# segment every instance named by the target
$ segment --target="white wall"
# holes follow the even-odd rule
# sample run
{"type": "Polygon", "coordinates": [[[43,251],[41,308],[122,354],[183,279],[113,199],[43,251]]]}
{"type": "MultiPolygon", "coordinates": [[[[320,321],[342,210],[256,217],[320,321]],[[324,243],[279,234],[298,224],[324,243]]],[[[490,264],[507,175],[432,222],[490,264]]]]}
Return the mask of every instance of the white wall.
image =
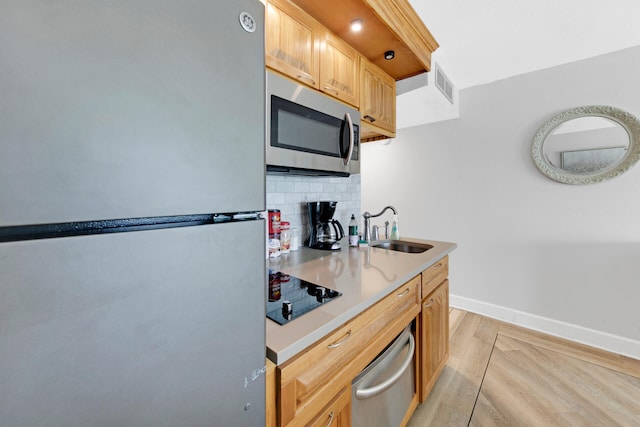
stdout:
{"type": "Polygon", "coordinates": [[[640,46],[594,58],[467,89],[460,92],[460,118],[401,130],[391,144],[371,143],[363,147],[362,186],[362,211],[376,211],[388,203],[398,208],[401,235],[457,242],[459,248],[451,254],[451,292],[454,305],[639,358],[640,350],[640,165],[608,182],[586,186],[572,186],[554,182],[539,173],[530,159],[530,144],[537,129],[555,113],[580,105],[602,104],[615,106],[640,117],[640,46]]]}

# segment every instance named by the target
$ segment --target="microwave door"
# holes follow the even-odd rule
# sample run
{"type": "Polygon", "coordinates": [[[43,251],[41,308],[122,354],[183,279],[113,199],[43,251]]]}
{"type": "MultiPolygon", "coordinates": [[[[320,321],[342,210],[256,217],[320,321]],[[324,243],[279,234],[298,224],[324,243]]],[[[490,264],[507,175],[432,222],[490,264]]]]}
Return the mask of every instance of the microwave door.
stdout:
{"type": "Polygon", "coordinates": [[[360,172],[359,161],[359,133],[360,113],[355,109],[303,85],[297,83],[271,72],[267,72],[267,134],[266,149],[267,171],[273,173],[305,173],[314,174],[325,173],[346,176],[360,172]]]}

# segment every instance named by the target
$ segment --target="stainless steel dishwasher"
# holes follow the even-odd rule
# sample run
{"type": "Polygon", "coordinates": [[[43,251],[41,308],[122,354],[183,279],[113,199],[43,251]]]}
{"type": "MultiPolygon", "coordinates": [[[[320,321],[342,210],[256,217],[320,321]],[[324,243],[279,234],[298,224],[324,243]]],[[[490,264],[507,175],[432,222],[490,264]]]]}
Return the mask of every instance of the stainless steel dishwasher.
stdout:
{"type": "Polygon", "coordinates": [[[352,427],[395,427],[399,426],[410,404],[415,391],[415,370],[414,366],[415,348],[415,340],[409,324],[404,331],[352,381],[352,427]]]}

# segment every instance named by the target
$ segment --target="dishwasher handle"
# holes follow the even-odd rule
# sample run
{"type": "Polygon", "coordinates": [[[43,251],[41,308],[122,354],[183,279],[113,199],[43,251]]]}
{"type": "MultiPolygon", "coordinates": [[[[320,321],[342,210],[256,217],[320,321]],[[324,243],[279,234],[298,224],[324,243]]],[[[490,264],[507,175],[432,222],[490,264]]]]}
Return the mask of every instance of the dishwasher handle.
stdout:
{"type": "Polygon", "coordinates": [[[413,361],[415,349],[415,342],[413,334],[409,334],[409,351],[405,359],[399,369],[391,376],[386,380],[381,383],[369,388],[363,389],[357,389],[355,395],[357,399],[366,399],[374,397],[382,393],[394,385],[402,376],[409,367],[413,361]]]}

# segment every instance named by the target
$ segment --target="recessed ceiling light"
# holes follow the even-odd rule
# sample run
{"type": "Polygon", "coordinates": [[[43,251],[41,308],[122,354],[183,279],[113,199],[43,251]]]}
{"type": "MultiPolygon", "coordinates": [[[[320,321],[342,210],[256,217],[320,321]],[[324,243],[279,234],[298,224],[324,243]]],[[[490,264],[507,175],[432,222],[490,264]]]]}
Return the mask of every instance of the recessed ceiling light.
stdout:
{"type": "Polygon", "coordinates": [[[362,20],[360,19],[354,19],[351,23],[351,31],[356,32],[357,32],[361,31],[363,24],[362,20]]]}

